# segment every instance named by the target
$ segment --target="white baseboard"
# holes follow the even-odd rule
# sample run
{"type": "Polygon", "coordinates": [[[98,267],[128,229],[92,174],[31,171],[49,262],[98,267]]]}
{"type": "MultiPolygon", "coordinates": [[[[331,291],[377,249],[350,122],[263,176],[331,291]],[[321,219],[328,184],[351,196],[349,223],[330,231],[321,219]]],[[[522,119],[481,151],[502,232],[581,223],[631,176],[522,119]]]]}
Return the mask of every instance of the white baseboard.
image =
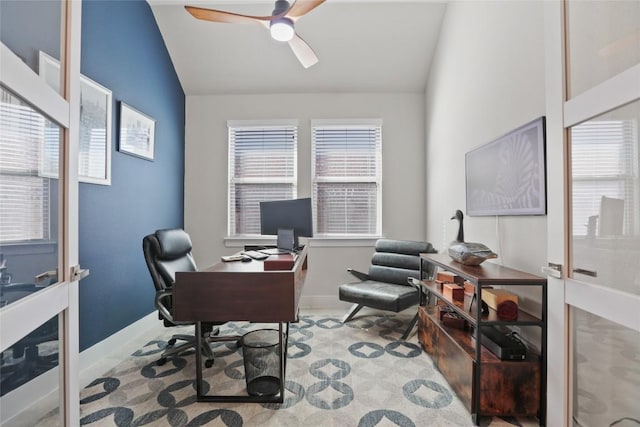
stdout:
{"type": "MultiPolygon", "coordinates": [[[[156,327],[160,334],[163,328],[155,311],[141,319],[82,352],[79,356],[80,367],[69,367],[79,369],[79,388],[82,389],[129,356],[142,345],[141,339],[153,332],[156,327]]],[[[8,427],[13,426],[34,426],[40,418],[59,406],[60,402],[59,387],[59,368],[56,367],[2,397],[0,401],[0,425],[8,427]]]]}
{"type": "Polygon", "coordinates": [[[314,295],[306,296],[302,295],[300,301],[300,309],[303,310],[306,308],[311,309],[347,309],[352,304],[341,301],[337,299],[336,295],[314,295]]]}
{"type": "Polygon", "coordinates": [[[155,311],[150,314],[80,353],[80,362],[79,385],[80,389],[84,388],[93,381],[125,359],[141,347],[140,339],[146,336],[156,328],[160,334],[164,328],[155,311]]]}

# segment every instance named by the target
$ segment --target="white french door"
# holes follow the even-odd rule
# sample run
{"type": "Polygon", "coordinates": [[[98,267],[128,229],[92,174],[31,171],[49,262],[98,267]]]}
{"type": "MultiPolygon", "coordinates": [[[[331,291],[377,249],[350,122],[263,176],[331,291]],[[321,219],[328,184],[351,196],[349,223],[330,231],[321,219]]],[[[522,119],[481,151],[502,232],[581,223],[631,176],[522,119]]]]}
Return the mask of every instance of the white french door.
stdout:
{"type": "Polygon", "coordinates": [[[640,398],[640,160],[639,126],[640,122],[640,3],[636,1],[570,1],[546,4],[547,111],[549,192],[548,249],[550,265],[564,266],[561,273],[550,269],[549,284],[549,345],[548,424],[585,427],[640,424],[640,412],[636,403],[640,398]]]}
{"type": "MultiPolygon", "coordinates": [[[[38,75],[37,68],[14,52],[15,40],[38,40],[26,37],[39,29],[25,21],[4,32],[0,52],[0,88],[2,95],[0,102],[0,148],[2,156],[0,160],[0,212],[3,223],[0,227],[0,355],[2,359],[0,410],[0,425],[36,425],[47,415],[47,425],[79,426],[78,345],[78,205],[78,152],[81,1],[61,0],[53,6],[57,13],[50,17],[55,27],[59,24],[61,78],[60,93],[50,88],[45,80],[38,75]],[[60,157],[50,156],[51,152],[58,152],[60,157]],[[56,407],[58,415],[49,415],[56,407]]],[[[4,2],[0,6],[5,19],[14,14],[21,17],[22,7],[40,8],[52,6],[47,2],[4,2]]],[[[39,46],[28,47],[37,52],[39,46]]]]}

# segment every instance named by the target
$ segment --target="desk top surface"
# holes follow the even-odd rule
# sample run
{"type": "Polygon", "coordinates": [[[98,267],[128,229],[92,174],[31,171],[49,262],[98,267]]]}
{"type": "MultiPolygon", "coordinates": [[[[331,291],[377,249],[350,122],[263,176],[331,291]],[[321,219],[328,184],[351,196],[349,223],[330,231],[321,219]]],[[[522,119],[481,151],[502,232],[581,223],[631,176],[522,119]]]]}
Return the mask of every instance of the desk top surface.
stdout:
{"type": "Polygon", "coordinates": [[[275,259],[280,255],[272,255],[264,260],[255,260],[248,262],[237,261],[225,262],[221,261],[200,271],[209,272],[225,272],[248,273],[256,272],[257,273],[276,273],[286,271],[293,271],[299,268],[300,263],[303,262],[306,257],[307,251],[307,245],[295,255],[295,262],[294,267],[290,270],[276,270],[264,271],[264,261],[271,259],[275,259]]]}

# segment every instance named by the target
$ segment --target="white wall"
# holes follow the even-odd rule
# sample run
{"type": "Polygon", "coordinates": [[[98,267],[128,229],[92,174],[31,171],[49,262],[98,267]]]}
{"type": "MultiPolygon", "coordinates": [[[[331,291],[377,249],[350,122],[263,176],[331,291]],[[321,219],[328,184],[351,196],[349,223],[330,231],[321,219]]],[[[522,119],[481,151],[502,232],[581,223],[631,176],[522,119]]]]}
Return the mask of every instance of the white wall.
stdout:
{"type": "MultiPolygon", "coordinates": [[[[465,211],[464,155],[467,151],[497,138],[522,125],[545,114],[544,40],[543,1],[453,1],[448,5],[437,50],[428,80],[426,95],[427,235],[438,237],[434,242],[438,248],[444,248],[456,236],[457,224],[449,219],[457,208],[465,211]]],[[[465,240],[484,243],[500,255],[497,262],[510,267],[541,275],[541,266],[546,265],[547,235],[545,215],[519,217],[465,217],[465,240]]]]}
{"type": "MultiPolygon", "coordinates": [[[[383,120],[382,146],[383,150],[383,235],[391,239],[425,240],[425,197],[424,94],[402,94],[372,93],[368,94],[301,94],[188,96],[186,104],[185,202],[185,228],[193,239],[195,260],[201,268],[218,261],[221,255],[232,253],[240,249],[224,242],[227,231],[227,163],[228,157],[227,120],[295,118],[299,120],[298,139],[298,197],[311,196],[311,144],[310,119],[379,118],[383,120]]],[[[348,246],[342,246],[315,239],[310,242],[309,269],[301,303],[305,307],[331,307],[344,305],[337,300],[337,285],[355,279],[346,272],[347,266],[366,271],[373,249],[373,241],[359,242],[346,242],[348,246]]]]}

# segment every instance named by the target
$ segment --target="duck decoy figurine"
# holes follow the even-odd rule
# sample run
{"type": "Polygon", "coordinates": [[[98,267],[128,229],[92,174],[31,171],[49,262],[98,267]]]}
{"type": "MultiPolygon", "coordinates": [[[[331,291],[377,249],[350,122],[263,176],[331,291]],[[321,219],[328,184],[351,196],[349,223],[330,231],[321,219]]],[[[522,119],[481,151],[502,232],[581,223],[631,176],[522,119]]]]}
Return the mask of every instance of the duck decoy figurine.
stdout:
{"type": "Polygon", "coordinates": [[[463,218],[463,214],[461,210],[457,210],[451,219],[457,219],[459,223],[458,234],[456,240],[451,243],[448,249],[449,256],[454,260],[465,265],[476,266],[480,264],[487,259],[497,258],[499,256],[482,243],[465,242],[464,239],[463,218]]]}

